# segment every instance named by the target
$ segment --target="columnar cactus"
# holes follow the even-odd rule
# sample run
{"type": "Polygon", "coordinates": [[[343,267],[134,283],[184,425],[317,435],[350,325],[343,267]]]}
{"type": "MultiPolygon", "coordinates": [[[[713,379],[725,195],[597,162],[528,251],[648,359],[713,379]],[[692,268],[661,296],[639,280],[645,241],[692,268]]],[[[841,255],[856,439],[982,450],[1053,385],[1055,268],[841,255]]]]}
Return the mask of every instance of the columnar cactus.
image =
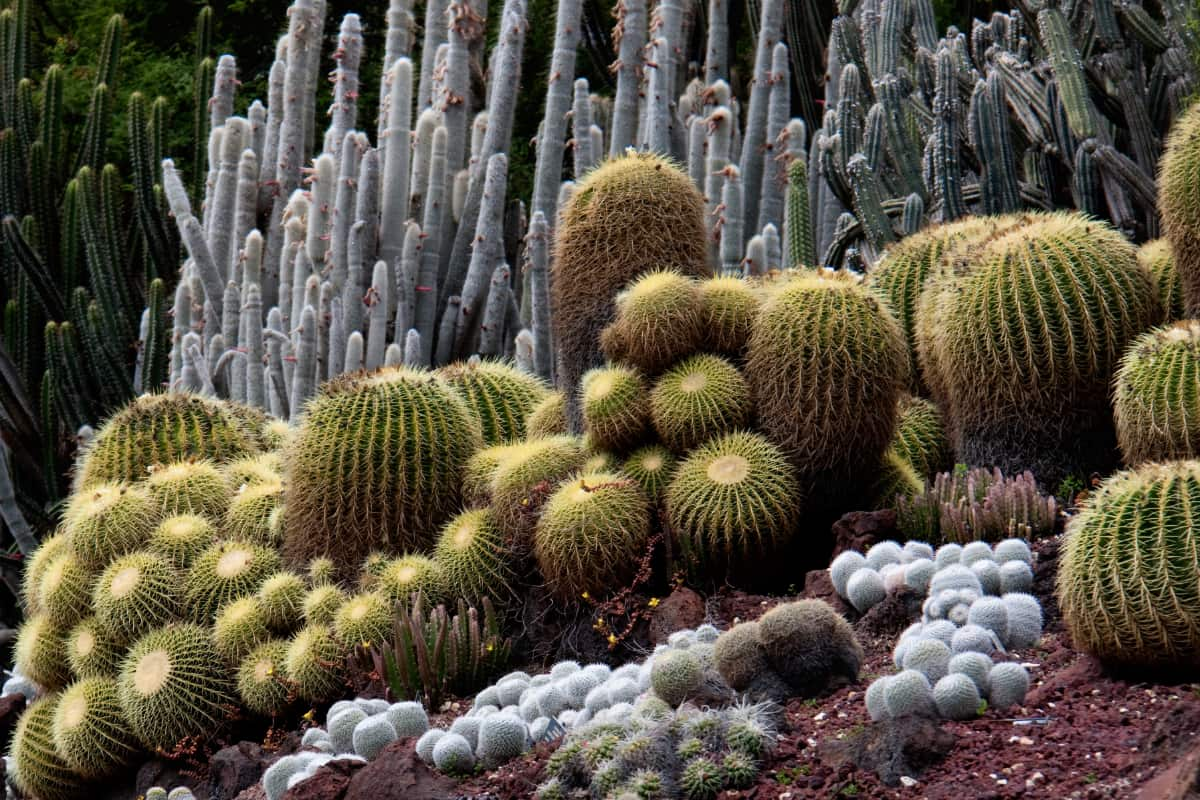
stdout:
{"type": "Polygon", "coordinates": [[[1175,121],[1168,139],[1160,167],[1159,204],[1165,235],[1171,247],[1184,290],[1185,307],[1190,316],[1200,315],[1200,186],[1196,179],[1200,164],[1200,107],[1194,105],[1175,121]]]}

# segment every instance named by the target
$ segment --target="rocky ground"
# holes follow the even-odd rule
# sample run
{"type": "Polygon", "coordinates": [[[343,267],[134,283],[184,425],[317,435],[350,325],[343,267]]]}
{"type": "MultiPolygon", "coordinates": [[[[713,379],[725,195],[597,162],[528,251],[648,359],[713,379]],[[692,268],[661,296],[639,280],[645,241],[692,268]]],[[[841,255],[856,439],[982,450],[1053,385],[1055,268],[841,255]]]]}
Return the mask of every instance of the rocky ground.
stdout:
{"type": "MultiPolygon", "coordinates": [[[[1200,798],[1200,674],[1188,677],[1194,682],[1140,682],[1106,674],[1094,660],[1072,649],[1052,599],[1058,539],[1039,541],[1035,591],[1047,612],[1045,637],[1036,649],[1012,655],[1028,667],[1034,679],[1024,708],[988,712],[970,723],[913,721],[899,725],[871,725],[862,698],[867,684],[876,676],[894,671],[890,656],[897,635],[916,615],[919,604],[914,597],[894,596],[854,623],[867,657],[859,684],[844,686],[821,698],[791,701],[786,710],[786,727],[755,788],[724,793],[721,800],[798,800],[802,798],[924,798],[930,800],[982,800],[1008,798],[1135,798],[1142,800],[1200,798]]],[[[552,745],[543,745],[501,769],[458,783],[425,767],[414,757],[411,739],[394,743],[369,766],[341,762],[322,769],[315,778],[290,790],[286,800],[516,800],[532,797],[552,745]]],[[[156,760],[144,766],[137,777],[137,793],[152,785],[192,784],[201,800],[261,800],[264,796],[256,781],[265,765],[298,745],[297,734],[276,736],[267,749],[248,741],[222,749],[206,763],[185,767],[156,760]]],[[[701,618],[723,627],[758,616],[789,597],[762,597],[729,590],[703,601],[686,589],[665,601],[651,628],[653,633],[698,624],[701,618]]],[[[840,604],[824,573],[811,573],[802,593],[840,604]]],[[[24,704],[0,697],[0,733],[24,704]]],[[[131,787],[106,796],[128,798],[131,787]]]]}

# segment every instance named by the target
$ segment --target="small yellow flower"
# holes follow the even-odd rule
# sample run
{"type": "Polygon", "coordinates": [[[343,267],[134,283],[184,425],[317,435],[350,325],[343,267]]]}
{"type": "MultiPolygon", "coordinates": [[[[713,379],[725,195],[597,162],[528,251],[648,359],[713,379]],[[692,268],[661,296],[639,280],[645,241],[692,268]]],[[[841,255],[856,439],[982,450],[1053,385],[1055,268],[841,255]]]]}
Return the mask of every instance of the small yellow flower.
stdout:
{"type": "Polygon", "coordinates": [[[315,709],[309,709],[302,717],[307,720],[312,720],[315,716],[315,709]]]}
{"type": "Polygon", "coordinates": [[[604,619],[602,618],[598,618],[596,622],[596,626],[599,628],[603,628],[606,624],[604,619]]]}
{"type": "Polygon", "coordinates": [[[587,591],[584,591],[581,595],[582,598],[586,600],[591,598],[587,591]]]}
{"type": "Polygon", "coordinates": [[[614,634],[610,633],[607,640],[610,647],[617,645],[617,638],[614,634]]]}
{"type": "Polygon", "coordinates": [[[660,602],[659,598],[655,597],[649,598],[648,605],[650,608],[654,608],[658,606],[660,602]]]}
{"type": "Polygon", "coordinates": [[[491,652],[493,652],[494,648],[494,644],[490,643],[489,642],[486,646],[486,651],[490,653],[491,652]]]}

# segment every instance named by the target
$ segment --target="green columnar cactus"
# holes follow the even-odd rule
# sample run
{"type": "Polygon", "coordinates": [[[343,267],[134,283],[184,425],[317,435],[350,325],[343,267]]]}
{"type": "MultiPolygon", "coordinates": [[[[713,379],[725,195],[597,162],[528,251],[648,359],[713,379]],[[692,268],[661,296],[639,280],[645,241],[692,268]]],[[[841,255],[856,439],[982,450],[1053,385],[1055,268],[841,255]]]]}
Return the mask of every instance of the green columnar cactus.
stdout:
{"type": "Polygon", "coordinates": [[[613,297],[632,280],[648,270],[674,270],[685,276],[707,277],[704,213],[704,200],[685,173],[658,155],[640,153],[607,160],[579,183],[555,234],[551,287],[552,328],[559,360],[558,387],[567,396],[569,431],[582,432],[583,420],[575,395],[582,374],[602,364],[598,341],[601,330],[613,320],[613,297]]]}
{"type": "Polygon", "coordinates": [[[647,428],[650,418],[650,406],[644,379],[636,369],[622,366],[606,366],[589,371],[582,377],[580,389],[582,412],[585,429],[590,440],[600,447],[619,451],[627,449],[638,442],[647,428]]]}
{"type": "Polygon", "coordinates": [[[749,389],[745,379],[735,366],[719,356],[697,354],[678,363],[659,378],[650,395],[651,423],[664,444],[676,452],[685,452],[722,433],[741,428],[747,423],[752,410],[749,389]]]}
{"type": "Polygon", "coordinates": [[[786,266],[792,269],[816,266],[816,257],[813,235],[812,221],[809,208],[807,163],[801,158],[796,158],[788,167],[788,182],[785,211],[785,251],[787,258],[786,266]]]}
{"type": "Polygon", "coordinates": [[[489,508],[463,512],[448,523],[438,538],[434,551],[434,559],[441,564],[445,576],[447,595],[473,602],[487,596],[502,601],[516,596],[519,565],[496,522],[494,512],[489,508]]]}
{"type": "Polygon", "coordinates": [[[139,753],[138,743],[130,732],[119,703],[116,679],[96,677],[78,681],[63,692],[56,707],[52,731],[57,752],[70,767],[85,778],[98,779],[113,775],[129,765],[139,753]]]}
{"type": "Polygon", "coordinates": [[[697,448],[677,468],[666,493],[666,507],[671,526],[679,541],[682,553],[704,572],[753,563],[757,559],[777,552],[790,538],[799,515],[801,490],[792,467],[779,449],[757,434],[742,432],[725,435],[697,448]]]}
{"type": "Polygon", "coordinates": [[[498,445],[525,438],[527,417],[547,398],[548,392],[539,379],[503,363],[495,362],[460,362],[442,368],[436,372],[455,388],[481,420],[484,445],[498,445]]]}
{"type": "Polygon", "coordinates": [[[331,557],[344,577],[351,577],[368,553],[378,549],[417,550],[430,545],[438,528],[460,503],[463,468],[481,443],[478,419],[445,380],[405,368],[387,368],[376,373],[348,375],[325,384],[310,403],[290,450],[283,553],[288,562],[299,566],[320,555],[331,557]]]}
{"type": "Polygon", "coordinates": [[[909,355],[910,375],[909,389],[917,394],[922,392],[922,378],[917,367],[916,349],[914,332],[917,303],[927,280],[935,271],[944,256],[959,246],[982,240],[991,235],[1006,224],[1002,218],[973,217],[956,222],[933,226],[906,237],[886,251],[869,273],[868,284],[887,299],[893,312],[903,328],[909,355]]]}
{"type": "Polygon", "coordinates": [[[923,398],[906,395],[901,397],[898,406],[896,427],[889,449],[913,468],[921,481],[931,480],[940,472],[948,471],[953,465],[953,452],[946,434],[940,412],[933,403],[923,398]]]}
{"type": "Polygon", "coordinates": [[[119,411],[99,429],[82,460],[77,479],[78,487],[89,487],[108,482],[136,482],[146,478],[150,467],[191,458],[208,458],[220,464],[259,451],[258,431],[248,427],[232,404],[190,394],[168,393],[144,395],[119,411]]]}
{"type": "Polygon", "coordinates": [[[960,460],[1016,472],[1027,468],[1050,487],[1068,475],[1106,469],[1113,456],[1111,418],[1105,398],[1119,359],[1129,341],[1160,318],[1161,311],[1151,277],[1137,263],[1135,249],[1114,229],[1077,213],[1027,214],[1024,224],[1008,229],[970,250],[970,258],[956,258],[931,279],[920,301],[915,334],[923,373],[945,415],[950,436],[960,460]]]}
{"type": "Polygon", "coordinates": [[[52,693],[35,701],[18,720],[9,752],[12,757],[12,781],[25,794],[48,800],[71,800],[86,791],[85,782],[64,760],[56,747],[53,734],[55,717],[60,696],[52,693]]]}
{"type": "Polygon", "coordinates": [[[810,499],[824,504],[848,491],[838,486],[857,481],[862,472],[877,465],[893,433],[898,396],[909,375],[902,330],[883,302],[875,294],[845,274],[832,277],[806,276],[790,281],[772,295],[759,314],[748,350],[747,376],[759,407],[759,429],[781,450],[798,470],[801,482],[811,487],[810,499]]]}
{"type": "Polygon", "coordinates": [[[1188,461],[1150,465],[1109,478],[1092,494],[1082,512],[1070,521],[1057,580],[1057,596],[1064,620],[1076,646],[1111,664],[1142,667],[1194,666],[1200,656],[1200,599],[1194,554],[1199,543],[1185,512],[1200,500],[1200,463],[1188,461]]]}
{"type": "Polygon", "coordinates": [[[124,660],[119,678],[118,693],[121,707],[132,731],[145,747],[168,749],[175,746],[183,737],[210,732],[220,725],[224,717],[223,706],[232,700],[226,666],[212,648],[209,630],[196,625],[178,624],[151,631],[136,642],[124,660]]]}
{"type": "Polygon", "coordinates": [[[1114,394],[1114,411],[1118,440],[1125,463],[1132,466],[1150,461],[1195,458],[1200,449],[1200,369],[1200,322],[1186,321],[1145,333],[1132,344],[1122,359],[1117,373],[1114,394]]]}
{"type": "Polygon", "coordinates": [[[700,283],[702,343],[704,350],[739,358],[743,353],[752,330],[753,321],[761,304],[759,295],[750,283],[740,278],[718,277],[700,283]]]}
{"type": "Polygon", "coordinates": [[[1170,243],[1176,265],[1184,290],[1185,307],[1188,315],[1194,317],[1200,314],[1200,184],[1196,177],[1200,169],[1200,105],[1194,104],[1173,123],[1160,164],[1158,188],[1159,196],[1158,201],[1165,237],[1170,243]]]}
{"type": "Polygon", "coordinates": [[[1146,242],[1140,247],[1137,254],[1139,263],[1152,274],[1155,280],[1164,313],[1163,323],[1174,322],[1185,318],[1183,287],[1169,240],[1163,238],[1146,242]]]}
{"type": "Polygon", "coordinates": [[[616,298],[616,313],[614,322],[603,331],[600,344],[609,360],[635,367],[651,377],[695,351],[701,342],[704,332],[701,328],[703,302],[696,281],[672,271],[653,271],[636,278],[616,298]]]}
{"type": "Polygon", "coordinates": [[[613,473],[588,473],[564,482],[545,504],[534,535],[533,551],[550,591],[568,601],[586,593],[601,597],[610,594],[626,584],[634,575],[650,534],[649,504],[643,490],[632,481],[613,473]]]}

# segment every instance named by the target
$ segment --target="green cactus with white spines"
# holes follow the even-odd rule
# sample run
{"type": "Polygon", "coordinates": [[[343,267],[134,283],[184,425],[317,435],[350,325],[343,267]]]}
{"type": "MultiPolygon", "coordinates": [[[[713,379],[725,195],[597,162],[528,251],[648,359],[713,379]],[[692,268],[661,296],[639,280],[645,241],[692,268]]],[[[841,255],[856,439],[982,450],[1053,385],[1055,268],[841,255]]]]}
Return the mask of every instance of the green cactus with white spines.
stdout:
{"type": "Polygon", "coordinates": [[[375,589],[393,603],[408,603],[414,593],[420,592],[430,605],[440,602],[446,595],[446,578],[443,566],[439,561],[423,555],[414,554],[393,559],[381,572],[375,589]]]}
{"type": "Polygon", "coordinates": [[[511,454],[497,470],[492,483],[492,507],[497,523],[505,534],[522,541],[532,530],[539,501],[540,487],[544,484],[553,485],[580,469],[588,458],[579,437],[560,435],[551,437],[530,439],[514,448],[511,454]]]}
{"type": "Polygon", "coordinates": [[[275,546],[279,544],[278,527],[276,523],[277,516],[283,504],[284,494],[283,484],[278,482],[270,483],[264,482],[256,484],[247,484],[235,490],[224,517],[224,531],[227,536],[244,541],[275,546]]]}
{"type": "Polygon", "coordinates": [[[148,492],[143,487],[120,484],[97,484],[76,494],[68,505],[64,519],[64,534],[69,537],[72,550],[81,563],[92,569],[100,569],[114,558],[141,547],[151,533],[161,517],[161,513],[148,492]]]}
{"type": "Polygon", "coordinates": [[[71,628],[66,638],[66,655],[71,674],[81,679],[100,677],[113,677],[117,675],[124,652],[124,648],[102,628],[95,616],[89,616],[71,628]]]}
{"type": "Polygon", "coordinates": [[[953,465],[954,454],[946,434],[941,415],[936,405],[926,399],[904,394],[898,402],[896,427],[889,450],[909,464],[921,480],[931,480],[940,472],[948,471],[953,465]]]}
{"type": "Polygon", "coordinates": [[[1110,664],[1133,667],[1179,667],[1195,665],[1200,657],[1200,585],[1195,556],[1200,543],[1187,511],[1200,501],[1200,462],[1180,461],[1146,466],[1108,478],[1088,499],[1082,511],[1069,522],[1057,579],[1057,596],[1063,618],[1076,646],[1110,664]]]}
{"type": "Polygon", "coordinates": [[[104,778],[115,774],[132,763],[140,751],[139,744],[130,732],[119,702],[117,681],[113,678],[96,677],[78,681],[66,689],[60,697],[54,715],[52,732],[57,752],[70,767],[83,777],[90,779],[104,778]]]}
{"type": "Polygon", "coordinates": [[[1061,212],[1023,215],[1018,223],[973,246],[967,256],[952,259],[929,282],[920,302],[916,331],[919,358],[925,379],[944,414],[950,438],[961,461],[1017,472],[1028,469],[1049,486],[1069,475],[1105,471],[1113,459],[1111,414],[1106,399],[1117,364],[1128,343],[1160,318],[1161,310],[1151,276],[1137,264],[1135,249],[1114,229],[1081,214],[1061,212]]]}
{"type": "Polygon", "coordinates": [[[301,605],[301,613],[302,621],[308,625],[332,625],[337,612],[348,599],[344,591],[336,585],[325,583],[316,585],[304,595],[301,605]]]}
{"type": "Polygon", "coordinates": [[[1182,283],[1169,240],[1161,238],[1146,242],[1139,247],[1137,253],[1138,261],[1154,277],[1163,311],[1163,324],[1179,321],[1186,317],[1182,283]]]}
{"type": "Polygon", "coordinates": [[[60,531],[44,539],[39,547],[29,556],[22,573],[21,600],[27,617],[42,611],[38,595],[42,578],[49,566],[62,555],[71,553],[72,549],[69,536],[60,531]]]}
{"type": "Polygon", "coordinates": [[[241,458],[222,466],[221,471],[225,477],[231,491],[235,492],[243,486],[264,483],[275,483],[282,480],[283,462],[280,453],[276,451],[268,451],[258,455],[241,458]]]}
{"type": "Polygon", "coordinates": [[[314,702],[321,702],[330,699],[343,688],[341,663],[346,653],[336,640],[331,629],[322,625],[309,625],[296,633],[290,641],[283,662],[283,671],[290,682],[294,684],[297,693],[301,698],[314,702]]]}
{"type": "Polygon", "coordinates": [[[615,473],[586,473],[564,481],[545,503],[534,534],[533,552],[548,587],[556,596],[572,600],[587,592],[597,596],[605,596],[632,578],[650,535],[650,505],[644,493],[634,482],[615,473]]]}
{"type": "Polygon", "coordinates": [[[734,365],[719,356],[703,354],[690,357],[676,364],[659,377],[650,394],[650,411],[652,424],[664,444],[676,452],[685,452],[718,435],[741,428],[747,423],[752,410],[749,388],[745,379],[734,365]]]}
{"type": "Polygon", "coordinates": [[[239,665],[237,676],[237,693],[243,704],[254,713],[264,715],[275,715],[286,707],[289,697],[289,687],[284,677],[283,667],[289,645],[286,641],[272,639],[256,647],[239,665]]]}
{"type": "Polygon", "coordinates": [[[180,575],[166,558],[149,552],[139,551],[122,557],[111,563],[99,577],[92,594],[92,602],[98,624],[108,636],[124,645],[128,645],[140,636],[172,619],[180,611],[178,602],[180,575]]]}
{"type": "Polygon", "coordinates": [[[1145,333],[1132,343],[1122,360],[1116,376],[1113,402],[1118,441],[1125,463],[1132,466],[1151,461],[1194,458],[1200,453],[1200,322],[1188,320],[1145,333]]]}
{"type": "Polygon", "coordinates": [[[761,297],[755,287],[745,280],[734,277],[716,277],[699,283],[702,319],[702,344],[706,350],[736,358],[743,354],[752,331],[753,322],[761,305],[761,297]]]}
{"type": "Polygon", "coordinates": [[[164,556],[178,569],[188,569],[197,556],[217,541],[218,533],[212,522],[206,518],[192,514],[170,516],[162,520],[150,535],[145,544],[146,549],[164,556]]]}
{"type": "Polygon", "coordinates": [[[519,562],[514,555],[490,508],[464,512],[447,523],[435,545],[433,558],[441,565],[447,596],[475,602],[484,597],[489,597],[502,602],[514,597],[518,594],[519,562]]]}
{"type": "Polygon", "coordinates": [[[662,445],[649,445],[634,452],[622,463],[620,471],[640,484],[650,500],[657,504],[668,486],[676,466],[675,456],[662,445]]]}
{"type": "Polygon", "coordinates": [[[597,446],[617,451],[625,450],[639,442],[650,422],[650,407],[646,383],[641,373],[629,366],[609,365],[588,372],[581,378],[580,399],[585,429],[589,440],[597,446]]]}
{"type": "Polygon", "coordinates": [[[320,555],[334,559],[340,577],[351,578],[367,555],[374,550],[413,551],[429,547],[439,527],[460,507],[463,467],[480,446],[479,420],[449,384],[433,375],[405,368],[386,368],[377,372],[347,375],[325,384],[311,401],[289,448],[284,547],[285,560],[296,566],[320,555]]]}
{"type": "Polygon", "coordinates": [[[787,455],[809,492],[808,502],[820,507],[839,504],[841,498],[860,490],[860,476],[877,465],[893,434],[898,397],[909,376],[902,330],[884,303],[872,291],[844,273],[831,276],[803,276],[790,279],[772,292],[758,316],[748,350],[747,376],[758,405],[758,429],[787,455]]]}
{"type": "Polygon", "coordinates": [[[18,629],[14,650],[14,665],[21,674],[48,691],[59,689],[67,684],[70,676],[67,664],[62,657],[68,629],[55,625],[47,615],[39,614],[26,619],[18,629]]]}
{"type": "Polygon", "coordinates": [[[562,392],[555,391],[550,393],[531,411],[526,420],[526,429],[528,439],[543,438],[567,434],[566,411],[566,404],[565,397],[562,392]]]}
{"type": "Polygon", "coordinates": [[[184,514],[195,514],[216,521],[222,520],[230,501],[230,493],[226,481],[214,464],[207,461],[182,461],[157,467],[151,473],[145,484],[153,504],[161,516],[184,514]]]}
{"type": "Polygon", "coordinates": [[[12,758],[12,782],[25,794],[48,800],[73,800],[85,791],[85,781],[67,764],[58,751],[53,736],[54,720],[60,695],[50,694],[35,700],[18,720],[9,751],[12,758]]]}
{"type": "Polygon", "coordinates": [[[235,404],[185,393],[144,394],[119,411],[100,428],[83,457],[78,471],[77,484],[81,489],[109,482],[136,482],[146,478],[150,467],[192,458],[210,459],[220,464],[245,456],[257,454],[261,448],[259,432],[248,424],[248,418],[235,404]]]}
{"type": "Polygon", "coordinates": [[[471,457],[464,468],[462,493],[464,504],[470,507],[479,507],[488,505],[491,500],[491,486],[497,472],[509,455],[518,452],[519,444],[503,444],[483,448],[471,457]]]}
{"type": "Polygon", "coordinates": [[[301,622],[304,599],[308,589],[303,578],[295,573],[287,571],[279,571],[267,577],[260,586],[256,595],[266,615],[268,624],[276,632],[289,632],[301,622]]]}
{"type": "Polygon", "coordinates": [[[365,592],[351,597],[339,608],[334,617],[332,628],[336,639],[345,647],[349,649],[357,646],[380,645],[392,637],[393,625],[393,605],[384,595],[374,592],[365,592]]]}
{"type": "Polygon", "coordinates": [[[65,552],[52,561],[44,570],[38,588],[38,608],[59,626],[68,627],[87,613],[91,589],[97,574],[83,565],[73,553],[65,552]]]}
{"type": "Polygon", "coordinates": [[[213,648],[208,628],[190,624],[175,624],[154,630],[139,639],[131,648],[124,659],[118,683],[118,694],[122,710],[133,732],[144,746],[151,749],[170,749],[185,737],[209,732],[220,726],[225,717],[223,706],[233,700],[227,667],[213,648]]]}
{"type": "Polygon", "coordinates": [[[480,419],[484,445],[491,446],[519,440],[525,437],[527,418],[550,393],[540,380],[505,363],[488,361],[479,363],[465,362],[452,364],[439,369],[436,374],[445,379],[463,398],[480,419]]]}
{"type": "Polygon", "coordinates": [[[1190,318],[1200,315],[1200,180],[1196,180],[1200,172],[1200,105],[1194,104],[1173,122],[1159,166],[1158,203],[1165,238],[1169,241],[1183,289],[1185,311],[1190,318]]]}
{"type": "Polygon", "coordinates": [[[655,375],[676,361],[691,354],[700,346],[704,332],[702,328],[704,304],[697,282],[676,272],[663,271],[648,273],[639,277],[617,296],[615,320],[603,331],[601,344],[609,361],[635,368],[648,375],[655,375]]]}
{"type": "Polygon", "coordinates": [[[236,665],[243,659],[257,646],[270,638],[270,631],[265,610],[256,596],[246,596],[226,603],[218,610],[213,624],[212,635],[214,648],[228,663],[236,665]]]}
{"type": "Polygon", "coordinates": [[[757,433],[735,432],[715,439],[694,450],[676,469],[665,495],[667,514],[684,556],[705,572],[748,564],[777,552],[789,541],[799,516],[801,490],[794,470],[780,450],[757,433]]]}
{"type": "Polygon", "coordinates": [[[183,579],[184,607],[192,621],[210,624],[219,608],[229,601],[256,593],[264,581],[281,567],[278,553],[273,549],[249,542],[223,541],[212,546],[199,555],[183,579]]]}

